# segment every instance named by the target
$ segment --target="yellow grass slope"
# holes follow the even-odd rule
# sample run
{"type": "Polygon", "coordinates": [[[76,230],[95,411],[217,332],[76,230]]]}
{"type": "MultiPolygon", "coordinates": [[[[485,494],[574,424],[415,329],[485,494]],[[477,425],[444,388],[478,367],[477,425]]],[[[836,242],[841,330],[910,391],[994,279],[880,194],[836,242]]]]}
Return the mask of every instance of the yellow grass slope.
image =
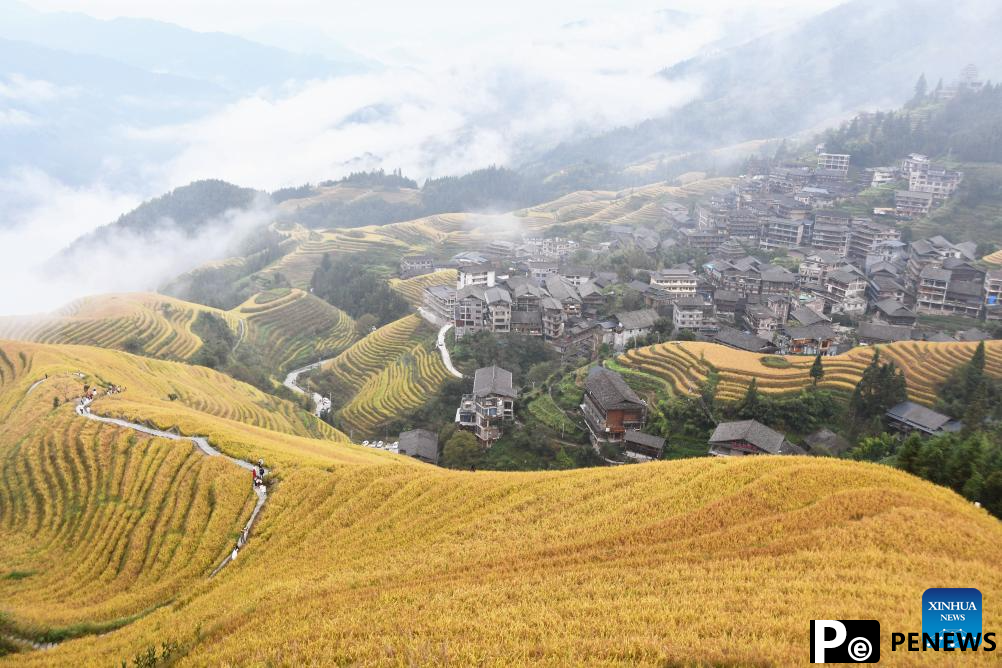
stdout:
{"type": "Polygon", "coordinates": [[[679,187],[660,183],[616,192],[608,191],[580,191],[566,195],[554,201],[531,207],[517,213],[521,219],[522,225],[527,231],[539,232],[555,224],[571,225],[575,224],[596,223],[615,225],[640,225],[658,223],[663,217],[662,205],[669,201],[680,202],[726,189],[732,184],[732,179],[719,178],[698,181],[679,187]]]}
{"type": "Polygon", "coordinates": [[[157,294],[137,293],[101,295],[78,300],[49,316],[20,316],[0,318],[0,338],[46,343],[84,345],[137,352],[160,359],[190,360],[202,346],[202,339],[192,331],[191,326],[198,314],[204,311],[222,318],[232,329],[238,346],[246,345],[255,347],[262,357],[264,365],[276,377],[299,361],[314,361],[319,357],[331,357],[347,347],[355,340],[354,320],[344,312],[301,290],[283,289],[257,293],[232,311],[223,311],[157,294]]]}
{"type": "Polygon", "coordinates": [[[201,339],[190,328],[199,312],[206,311],[220,315],[236,332],[238,317],[222,311],[156,294],[146,293],[107,294],[74,301],[54,314],[45,316],[14,316],[0,317],[0,339],[13,339],[38,342],[89,345],[107,348],[123,349],[128,345],[134,345],[145,354],[158,358],[186,360],[192,357],[202,345],[201,339]]]}
{"type": "MultiPolygon", "coordinates": [[[[807,387],[812,383],[808,372],[815,358],[804,356],[786,356],[792,367],[778,369],[762,364],[763,355],[738,350],[717,344],[701,342],[670,342],[632,350],[616,358],[623,366],[655,375],[668,381],[677,392],[694,394],[713,368],[718,372],[719,380],[717,391],[719,398],[735,400],[743,396],[752,378],[756,378],[759,390],[769,392],[793,392],[807,387]]],[[[927,405],[934,404],[937,389],[948,377],[952,371],[969,360],[978,344],[972,342],[942,343],[911,341],[869,347],[857,347],[841,355],[822,358],[825,374],[821,386],[850,392],[857,384],[865,367],[869,364],[876,348],[884,361],[893,361],[904,372],[910,398],[927,405]]],[[[1002,378],[1002,341],[986,341],[986,371],[1002,378]]]]}
{"type": "Polygon", "coordinates": [[[154,438],[126,429],[87,420],[75,414],[74,404],[85,384],[102,387],[112,383],[126,388],[122,394],[99,397],[92,407],[95,412],[193,435],[208,435],[211,443],[230,455],[252,460],[263,456],[278,478],[297,467],[412,462],[347,444],[344,436],[294,406],[208,369],[132,356],[120,352],[80,346],[52,346],[0,341],[0,637],[9,621],[22,631],[56,631],[84,627],[98,631],[128,622],[176,599],[185,588],[200,586],[230,548],[254,505],[247,472],[220,458],[206,457],[188,442],[154,438]]]}
{"type": "Polygon", "coordinates": [[[126,388],[121,394],[101,397],[94,406],[96,412],[190,435],[207,435],[213,444],[232,456],[252,460],[264,457],[279,467],[290,462],[329,465],[342,461],[352,461],[358,456],[369,459],[368,451],[347,444],[347,437],[293,404],[207,368],[129,355],[124,353],[83,346],[48,346],[2,341],[0,345],[0,365],[6,358],[25,370],[3,385],[0,397],[0,420],[5,420],[25,402],[46,394],[50,407],[54,396],[65,402],[81,395],[84,384],[101,387],[111,384],[126,388]],[[47,374],[51,377],[29,395],[24,395],[31,383],[43,378],[47,374]]]}
{"type": "Polygon", "coordinates": [[[0,428],[0,563],[0,610],[24,628],[60,628],[82,623],[101,625],[138,615],[171,599],[179,589],[203,580],[231,547],[234,537],[254,505],[246,475],[236,467],[165,439],[145,437],[77,417],[69,404],[53,411],[49,392],[41,390],[24,412],[33,416],[35,425],[24,433],[15,433],[9,421],[0,428]]]}
{"type": "Polygon", "coordinates": [[[998,250],[982,258],[982,261],[989,265],[998,266],[1002,266],[1002,250],[998,250]]]}
{"type": "MultiPolygon", "coordinates": [[[[287,474],[264,515],[254,546],[218,578],[187,589],[177,601],[114,633],[70,641],[53,650],[17,657],[17,665],[115,665],[154,644],[177,643],[185,653],[177,665],[703,665],[802,665],[808,662],[807,620],[814,618],[878,618],[888,644],[890,630],[921,629],[921,594],[929,586],[976,586],[988,601],[1002,596],[1002,568],[996,559],[1002,524],[952,493],[886,467],[833,460],[764,457],[729,461],[712,459],[554,473],[517,474],[452,472],[425,467],[345,466],[330,472],[305,468],[287,474]]],[[[997,605],[985,608],[985,628],[998,628],[1002,618],[997,605]]],[[[994,665],[990,654],[965,657],[965,665],[994,665]]],[[[888,656],[887,663],[906,663],[911,656],[888,656]]]]}

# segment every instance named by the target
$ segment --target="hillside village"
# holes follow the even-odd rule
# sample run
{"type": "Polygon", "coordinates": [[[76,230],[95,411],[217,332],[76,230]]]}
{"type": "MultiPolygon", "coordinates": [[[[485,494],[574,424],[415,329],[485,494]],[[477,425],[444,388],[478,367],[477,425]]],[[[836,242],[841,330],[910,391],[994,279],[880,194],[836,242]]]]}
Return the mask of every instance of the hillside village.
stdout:
{"type": "MultiPolygon", "coordinates": [[[[604,362],[636,347],[673,341],[705,341],[772,360],[797,355],[822,361],[860,347],[907,342],[979,342],[997,338],[1002,320],[1002,267],[981,261],[977,242],[938,235],[915,238],[912,225],[951,201],[965,174],[913,151],[887,166],[855,167],[852,154],[830,152],[819,142],[811,154],[748,160],[745,170],[728,189],[689,204],[665,200],[656,219],[635,225],[612,224],[596,228],[556,227],[541,233],[491,237],[480,247],[449,256],[411,254],[402,256],[398,270],[402,281],[454,269],[456,283],[425,286],[417,312],[433,326],[449,330],[457,346],[468,336],[531,337],[543,341],[563,367],[591,369],[578,383],[584,393],[560,410],[587,436],[600,460],[613,463],[657,459],[666,455],[666,435],[650,428],[648,402],[604,362]],[[628,265],[610,266],[607,259],[615,254],[633,259],[628,265]],[[893,205],[872,206],[876,196],[893,205]]],[[[453,422],[487,449],[506,432],[524,429],[514,410],[518,389],[509,371],[492,366],[475,370],[472,392],[464,395],[453,422]],[[501,391],[481,376],[504,377],[501,391]]],[[[702,454],[726,455],[760,453],[807,454],[812,440],[843,439],[826,428],[791,442],[769,426],[755,421],[719,421],[702,454]]],[[[946,415],[903,398],[881,415],[887,430],[934,435],[960,431],[959,416],[946,415]]],[[[975,70],[966,68],[959,82],[935,91],[937,100],[980,89],[975,70]]]]}
{"type": "Polygon", "coordinates": [[[1002,148],[1002,17],[1002,2],[921,0],[799,0],[479,6],[475,3],[251,3],[235,13],[200,3],[84,3],[67,12],[40,0],[0,0],[0,179],[0,254],[7,279],[0,295],[0,666],[71,666],[511,666],[780,667],[840,661],[997,666],[995,635],[1002,623],[1002,148]]]}

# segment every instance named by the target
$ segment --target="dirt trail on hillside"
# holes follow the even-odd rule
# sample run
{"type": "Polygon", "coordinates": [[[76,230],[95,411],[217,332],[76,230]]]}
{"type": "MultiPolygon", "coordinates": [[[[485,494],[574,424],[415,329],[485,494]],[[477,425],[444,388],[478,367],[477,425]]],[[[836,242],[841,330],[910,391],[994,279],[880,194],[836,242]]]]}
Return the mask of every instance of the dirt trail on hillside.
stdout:
{"type": "MultiPolygon", "coordinates": [[[[254,471],[257,467],[252,463],[225,455],[210,445],[206,437],[200,436],[184,436],[115,418],[96,415],[91,412],[92,400],[82,399],[75,408],[77,414],[88,419],[134,430],[148,435],[171,440],[187,440],[207,456],[224,458],[245,470],[254,471]]],[[[251,531],[267,499],[268,492],[266,485],[254,485],[254,491],[257,497],[257,501],[249,519],[242,530],[235,547],[211,573],[210,578],[214,576],[237,557],[240,551],[249,540],[251,531]]],[[[265,468],[265,476],[270,471],[265,468]]]]}

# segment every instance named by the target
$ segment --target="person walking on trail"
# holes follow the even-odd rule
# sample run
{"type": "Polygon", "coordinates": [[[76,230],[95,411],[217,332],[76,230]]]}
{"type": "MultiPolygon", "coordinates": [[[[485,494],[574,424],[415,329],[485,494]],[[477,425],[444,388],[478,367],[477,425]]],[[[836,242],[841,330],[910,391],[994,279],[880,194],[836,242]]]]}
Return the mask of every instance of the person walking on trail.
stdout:
{"type": "Polygon", "coordinates": [[[239,546],[235,546],[232,551],[231,556],[231,561],[235,561],[238,555],[239,550],[239,546]]]}

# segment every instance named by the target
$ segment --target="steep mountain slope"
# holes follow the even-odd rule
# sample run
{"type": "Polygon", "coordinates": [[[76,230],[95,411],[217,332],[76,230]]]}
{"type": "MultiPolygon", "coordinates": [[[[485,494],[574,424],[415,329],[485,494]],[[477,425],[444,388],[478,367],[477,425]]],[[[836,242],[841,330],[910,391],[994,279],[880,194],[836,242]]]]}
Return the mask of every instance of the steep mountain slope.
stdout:
{"type": "Polygon", "coordinates": [[[115,385],[125,390],[98,398],[91,410],[193,434],[204,434],[227,454],[266,459],[277,478],[291,457],[300,464],[330,465],[379,460],[379,455],[345,444],[344,436],[293,406],[212,371],[86,347],[0,343],[0,564],[0,639],[9,638],[12,625],[17,635],[49,639],[106,631],[128,623],[175,599],[187,588],[201,584],[229,550],[254,505],[247,472],[220,457],[207,457],[187,441],[175,441],[85,419],[74,408],[85,384],[103,389],[115,385]]]}
{"type": "Polygon", "coordinates": [[[175,189],[159,197],[147,201],[132,211],[123,215],[115,222],[105,225],[78,239],[68,248],[67,252],[83,252],[90,246],[97,246],[117,235],[130,235],[137,240],[149,239],[168,228],[189,238],[203,231],[205,226],[216,223],[229,212],[246,210],[255,205],[256,199],[261,206],[267,206],[268,200],[266,195],[252,189],[239,187],[221,180],[201,180],[175,189]]]}
{"type": "Polygon", "coordinates": [[[301,363],[312,362],[338,354],[355,341],[355,323],[349,315],[313,295],[294,289],[272,291],[259,294],[230,312],[245,317],[248,329],[246,344],[255,347],[264,360],[270,372],[277,375],[301,363]]]}
{"type": "Polygon", "coordinates": [[[47,343],[77,344],[124,350],[165,359],[189,360],[201,347],[203,342],[190,328],[199,312],[212,313],[224,318],[236,332],[242,327],[238,317],[229,313],[151,293],[127,293],[83,298],[67,305],[52,315],[32,316],[0,316],[0,338],[47,343]]]}
{"type": "MultiPolygon", "coordinates": [[[[690,200],[727,189],[733,180],[725,178],[702,179],[678,188],[659,183],[618,191],[576,191],[554,200],[505,214],[449,213],[429,216],[404,222],[347,229],[309,230],[299,225],[283,226],[277,230],[296,243],[295,249],[258,273],[266,281],[278,273],[297,287],[306,288],[325,253],[335,256],[359,253],[394,265],[403,254],[427,253],[439,256],[481,248],[493,240],[517,240],[525,233],[540,233],[552,226],[594,223],[631,225],[659,221],[662,216],[662,203],[674,201],[688,204],[690,200]]],[[[296,199],[282,205],[293,206],[296,199]]]]}
{"type": "MultiPolygon", "coordinates": [[[[0,461],[6,470],[0,500],[0,553],[16,575],[0,582],[7,627],[23,634],[111,620],[121,628],[0,659],[4,665],[115,665],[166,645],[176,665],[349,663],[494,664],[518,665],[715,663],[789,666],[807,661],[804,618],[879,618],[886,629],[919,627],[921,592],[929,586],[977,586],[989,601],[1001,596],[1002,568],[995,557],[1002,524],[948,491],[887,467],[834,460],[791,458],[704,459],[615,468],[522,474],[454,472],[331,440],[310,439],[294,422],[242,429],[233,416],[258,414],[254,390],[209,371],[89,348],[2,343],[0,361],[0,461]],[[215,528],[239,525],[246,498],[222,471],[187,455],[189,446],[131,437],[112,426],[93,427],[65,405],[53,409],[53,397],[68,398],[80,391],[79,369],[89,379],[112,379],[128,387],[124,393],[96,400],[92,410],[206,434],[231,455],[267,459],[277,478],[249,546],[219,576],[205,580],[206,565],[224,549],[215,528]],[[173,508],[191,498],[191,513],[151,513],[143,507],[173,508]],[[123,550],[120,568],[106,561],[109,541],[123,550]],[[183,385],[178,402],[160,399],[166,389],[183,385]],[[752,626],[737,609],[764,611],[752,626]],[[127,513],[138,497],[147,504],[127,513]],[[204,524],[197,540],[189,527],[204,524]]],[[[985,609],[985,629],[998,627],[1002,614],[994,605],[985,609]]],[[[973,665],[989,665],[991,654],[965,657],[973,665]]]]}
{"type": "Polygon", "coordinates": [[[948,82],[956,78],[961,68],[972,62],[980,67],[983,79],[998,80],[1001,75],[1002,47],[995,36],[1002,30],[1002,8],[995,3],[964,0],[953,4],[947,13],[936,0],[896,0],[878,3],[852,0],[788,29],[763,36],[733,47],[695,57],[667,68],[660,73],[671,80],[692,80],[702,85],[699,98],[666,116],[560,146],[526,168],[547,174],[597,158],[616,168],[653,157],[717,148],[749,140],[784,136],[807,130],[863,108],[896,107],[909,97],[917,77],[924,71],[932,87],[941,76],[948,82]]]}
{"type": "Polygon", "coordinates": [[[207,364],[199,355],[206,343],[193,327],[200,314],[207,314],[223,321],[230,330],[232,347],[222,353],[252,352],[267,377],[277,378],[297,363],[332,357],[356,341],[355,324],[350,316],[321,300],[300,290],[285,289],[258,293],[236,308],[225,311],[152,293],[129,293],[93,296],[76,301],[49,315],[0,317],[0,338],[45,343],[86,345],[119,350],[167,360],[178,360],[207,364]]]}

